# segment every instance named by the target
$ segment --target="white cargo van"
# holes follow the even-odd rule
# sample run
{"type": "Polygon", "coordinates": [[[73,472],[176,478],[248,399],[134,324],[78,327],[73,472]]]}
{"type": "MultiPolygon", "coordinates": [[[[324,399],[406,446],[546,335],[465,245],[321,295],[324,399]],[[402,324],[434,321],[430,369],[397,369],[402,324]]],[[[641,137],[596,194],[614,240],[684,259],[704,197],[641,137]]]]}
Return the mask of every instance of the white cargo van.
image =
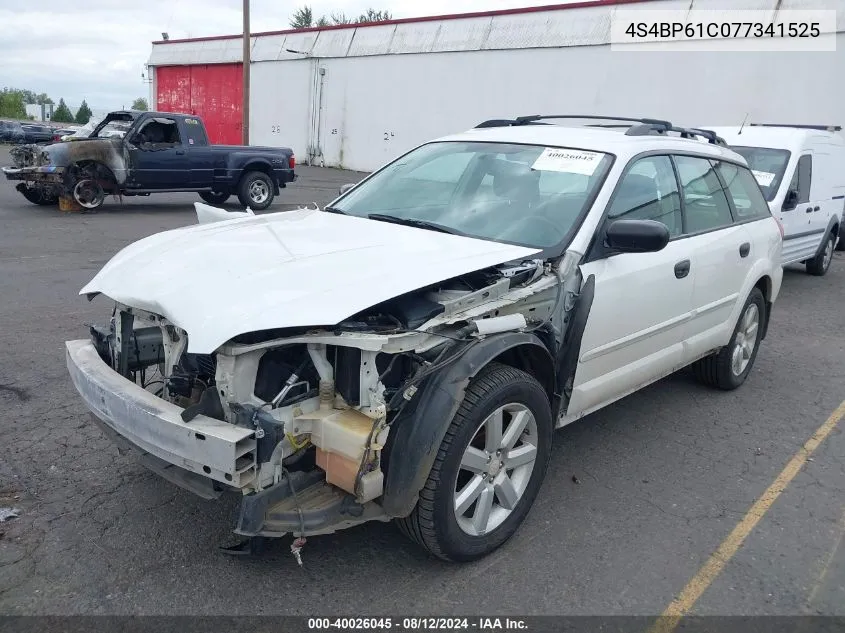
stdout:
{"type": "Polygon", "coordinates": [[[751,123],[743,126],[724,127],[718,126],[701,126],[702,129],[713,130],[747,161],[763,191],[773,214],[784,227],[783,264],[804,263],[809,273],[823,276],[830,266],[834,248],[845,251],[845,224],[842,220],[845,207],[845,139],[839,134],[840,126],[759,124],[751,123]]]}

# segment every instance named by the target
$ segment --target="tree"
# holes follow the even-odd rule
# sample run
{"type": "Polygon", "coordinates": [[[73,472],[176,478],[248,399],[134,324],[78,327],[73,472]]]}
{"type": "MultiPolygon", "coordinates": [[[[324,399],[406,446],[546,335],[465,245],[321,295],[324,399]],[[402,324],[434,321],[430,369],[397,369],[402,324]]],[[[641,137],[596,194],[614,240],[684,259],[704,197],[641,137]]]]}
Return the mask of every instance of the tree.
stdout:
{"type": "Polygon", "coordinates": [[[35,103],[39,105],[48,104],[54,104],[54,101],[45,93],[41,93],[35,96],[35,103]]]}
{"type": "Polygon", "coordinates": [[[25,100],[23,96],[22,91],[10,88],[3,88],[0,92],[0,117],[16,119],[26,119],[27,117],[25,100]]]}
{"type": "Polygon", "coordinates": [[[60,98],[59,104],[54,111],[52,117],[52,121],[57,122],[70,123],[74,123],[74,116],[62,98],[60,98]]]}
{"type": "Polygon", "coordinates": [[[321,16],[317,21],[315,25],[315,26],[319,27],[323,27],[331,25],[327,17],[326,19],[326,16],[321,16]]]}
{"type": "Polygon", "coordinates": [[[131,108],[133,110],[146,111],[149,109],[147,100],[144,98],[136,98],[133,102],[131,108]]]}
{"type": "Polygon", "coordinates": [[[77,124],[84,125],[88,123],[93,113],[90,109],[85,100],[83,100],[76,114],[75,120],[77,124]]]}
{"type": "Polygon", "coordinates": [[[309,28],[314,25],[313,12],[310,6],[305,5],[295,11],[290,21],[290,26],[294,29],[309,28]]]}
{"type": "Polygon", "coordinates": [[[392,18],[391,14],[385,10],[376,10],[369,8],[366,13],[360,15],[357,21],[358,23],[377,22],[391,20],[392,18]]]}

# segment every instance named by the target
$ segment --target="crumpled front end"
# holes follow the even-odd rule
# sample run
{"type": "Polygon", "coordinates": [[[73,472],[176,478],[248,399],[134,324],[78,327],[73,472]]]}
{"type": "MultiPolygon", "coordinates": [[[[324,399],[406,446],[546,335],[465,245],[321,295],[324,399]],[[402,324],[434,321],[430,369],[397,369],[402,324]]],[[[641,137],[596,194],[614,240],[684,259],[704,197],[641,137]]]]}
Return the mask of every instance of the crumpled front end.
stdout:
{"type": "Polygon", "coordinates": [[[8,180],[13,180],[43,183],[62,183],[65,169],[64,165],[55,163],[51,154],[50,146],[30,144],[15,147],[9,152],[13,163],[13,167],[4,167],[3,172],[8,180]]]}

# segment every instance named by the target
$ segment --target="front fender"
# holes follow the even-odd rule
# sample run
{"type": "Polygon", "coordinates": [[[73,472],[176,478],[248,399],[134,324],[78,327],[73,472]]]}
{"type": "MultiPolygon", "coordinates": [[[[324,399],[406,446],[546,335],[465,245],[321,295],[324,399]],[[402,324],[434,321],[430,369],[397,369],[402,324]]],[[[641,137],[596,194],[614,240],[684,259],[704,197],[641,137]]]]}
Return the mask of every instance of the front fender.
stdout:
{"type": "Polygon", "coordinates": [[[411,513],[433,465],[445,434],[464,397],[469,382],[488,364],[503,353],[520,346],[530,346],[548,357],[549,366],[553,366],[551,354],[538,337],[531,333],[509,332],[485,338],[473,344],[459,358],[425,379],[415,395],[393,420],[385,449],[387,455],[384,491],[380,504],[387,515],[393,517],[404,517],[411,513]]]}

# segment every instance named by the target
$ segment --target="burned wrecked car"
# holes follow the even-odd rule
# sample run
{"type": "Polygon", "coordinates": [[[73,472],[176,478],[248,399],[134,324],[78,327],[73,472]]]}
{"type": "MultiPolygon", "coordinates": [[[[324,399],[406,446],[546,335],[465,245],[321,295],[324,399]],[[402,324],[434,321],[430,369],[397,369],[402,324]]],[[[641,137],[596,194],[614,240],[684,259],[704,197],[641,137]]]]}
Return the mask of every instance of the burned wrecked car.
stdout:
{"type": "MultiPolygon", "coordinates": [[[[198,224],[149,236],[119,251],[79,293],[90,298],[107,297],[112,314],[84,338],[66,343],[67,367],[76,389],[106,433],[139,453],[142,463],[169,480],[208,499],[229,492],[242,496],[235,529],[246,547],[265,537],[293,536],[296,555],[307,536],[334,532],[366,521],[396,521],[409,537],[440,558],[464,562],[490,553],[514,535],[537,496],[549,462],[552,431],[692,362],[719,363],[701,374],[724,389],[739,387],[753,364],[753,357],[733,376],[730,362],[739,319],[768,313],[783,274],[770,255],[779,253],[780,233],[765,204],[743,230],[754,230],[755,265],[746,276],[731,275],[724,309],[695,326],[710,328],[704,337],[681,329],[691,298],[689,270],[673,276],[676,259],[691,256],[692,241],[670,239],[662,205],[673,205],[671,164],[654,179],[653,161],[676,152],[707,167],[711,158],[735,170],[748,169],[739,156],[719,146],[670,136],[648,119],[629,136],[619,130],[520,124],[499,123],[421,145],[343,192],[329,207],[259,215],[230,213],[197,203],[198,224]]],[[[755,350],[768,320],[755,327],[755,350]]]]}
{"type": "Polygon", "coordinates": [[[141,196],[166,192],[196,192],[206,201],[219,204],[235,194],[244,206],[256,210],[266,210],[280,190],[295,179],[295,157],[289,148],[211,145],[202,118],[191,115],[154,112],[120,111],[110,113],[89,132],[81,132],[60,142],[47,145],[25,145],[11,150],[13,165],[2,170],[7,179],[18,183],[16,187],[30,202],[43,205],[55,204],[61,196],[70,198],[82,208],[92,210],[102,205],[108,195],[141,196]]]}

